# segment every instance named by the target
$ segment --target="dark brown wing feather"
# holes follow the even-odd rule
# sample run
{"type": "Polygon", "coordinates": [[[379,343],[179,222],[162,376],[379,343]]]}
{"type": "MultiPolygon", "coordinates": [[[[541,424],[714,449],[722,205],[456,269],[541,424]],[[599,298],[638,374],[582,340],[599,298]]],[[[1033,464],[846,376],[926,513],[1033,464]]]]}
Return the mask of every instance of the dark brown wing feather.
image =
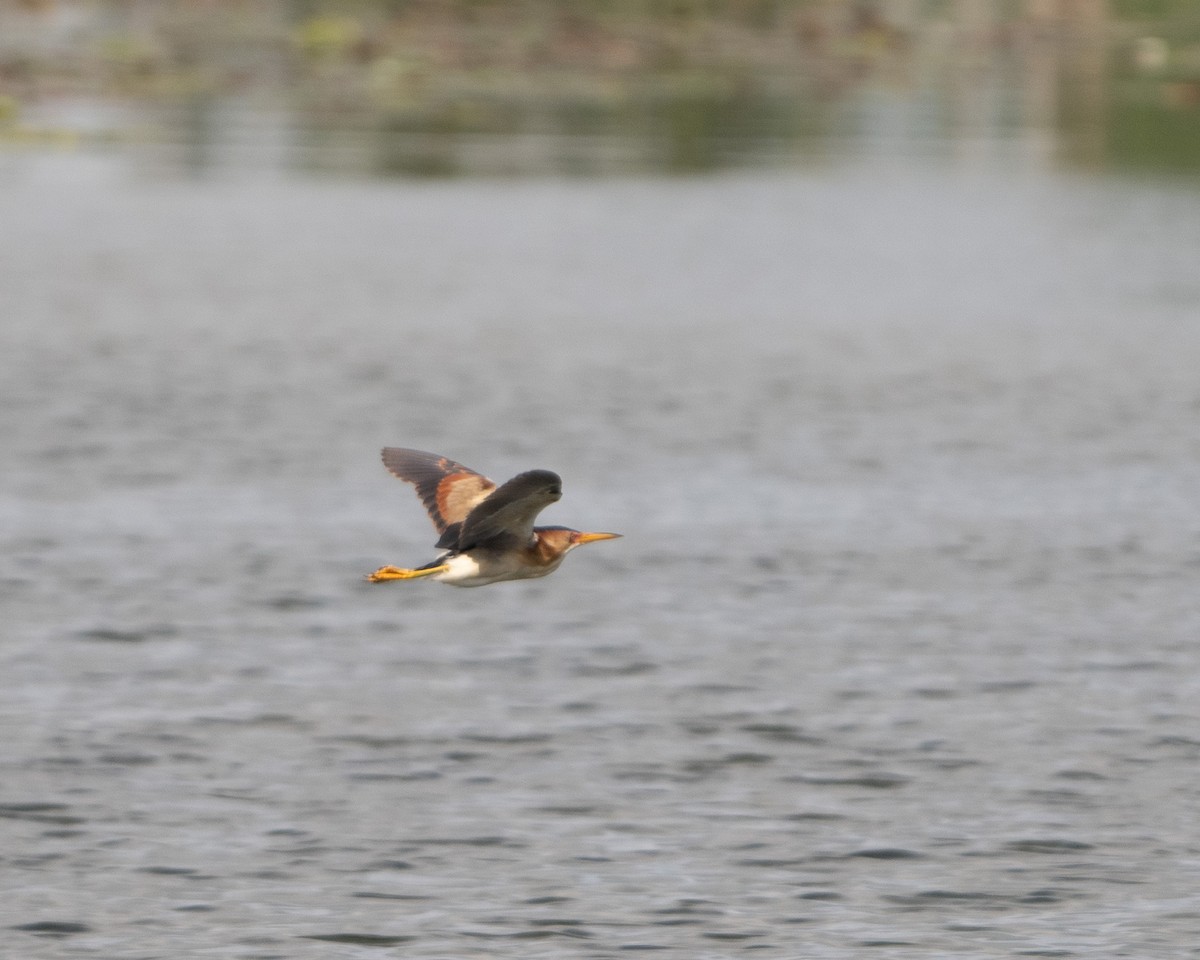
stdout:
{"type": "Polygon", "coordinates": [[[464,551],[496,538],[512,537],[523,543],[531,538],[535,518],[544,508],[561,498],[561,479],[557,474],[546,470],[532,470],[518,475],[502,485],[489,495],[472,510],[463,523],[456,544],[440,544],[464,551]]]}
{"type": "Polygon", "coordinates": [[[439,534],[445,534],[448,527],[463,523],[471,513],[497,487],[494,482],[482,475],[446,457],[414,449],[387,447],[382,450],[383,463],[392,474],[405,481],[413,484],[439,534]]]}

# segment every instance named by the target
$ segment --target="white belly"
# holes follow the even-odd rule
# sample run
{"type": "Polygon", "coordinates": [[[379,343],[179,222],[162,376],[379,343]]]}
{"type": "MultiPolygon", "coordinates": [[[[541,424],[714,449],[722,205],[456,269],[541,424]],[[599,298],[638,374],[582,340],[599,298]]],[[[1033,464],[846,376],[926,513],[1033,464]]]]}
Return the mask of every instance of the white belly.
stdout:
{"type": "Polygon", "coordinates": [[[468,556],[461,554],[447,558],[444,562],[449,568],[431,578],[450,585],[464,587],[476,587],[507,580],[536,578],[546,576],[558,567],[559,561],[543,567],[523,566],[511,566],[499,564],[480,563],[468,556]]]}

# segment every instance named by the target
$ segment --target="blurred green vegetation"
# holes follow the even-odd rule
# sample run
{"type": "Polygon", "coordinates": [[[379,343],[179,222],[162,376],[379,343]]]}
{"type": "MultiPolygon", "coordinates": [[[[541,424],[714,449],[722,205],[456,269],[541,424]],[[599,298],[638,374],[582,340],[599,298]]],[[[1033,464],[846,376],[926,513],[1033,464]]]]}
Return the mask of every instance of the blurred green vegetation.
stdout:
{"type": "MultiPolygon", "coordinates": [[[[897,102],[927,95],[926,83],[956,85],[1001,69],[1018,88],[1025,80],[1024,57],[1053,62],[1058,80],[1052,120],[1066,162],[1200,173],[1200,0],[1102,0],[1040,5],[1008,0],[970,5],[944,0],[892,4],[876,0],[207,0],[25,0],[0,7],[0,142],[76,142],[81,131],[38,126],[39,107],[63,98],[91,97],[140,109],[145,121],[135,130],[105,130],[106,139],[168,137],[154,117],[197,118],[187,136],[211,137],[220,121],[212,105],[235,102],[286,115],[300,142],[324,148],[365,143],[379,172],[445,176],[467,171],[481,139],[557,137],[562,168],[588,174],[621,162],[612,142],[624,140],[631,165],[682,172],[721,168],[753,157],[794,156],[820,150],[838,108],[874,86],[889,89],[897,102]],[[930,68],[933,57],[958,62],[930,68]]],[[[1019,91],[1005,123],[1023,123],[1019,91]]]]}
{"type": "Polygon", "coordinates": [[[1197,17],[1197,4],[1192,0],[1109,0],[1111,15],[1119,20],[1136,21],[1154,21],[1161,22],[1173,20],[1183,21],[1197,17]]]}

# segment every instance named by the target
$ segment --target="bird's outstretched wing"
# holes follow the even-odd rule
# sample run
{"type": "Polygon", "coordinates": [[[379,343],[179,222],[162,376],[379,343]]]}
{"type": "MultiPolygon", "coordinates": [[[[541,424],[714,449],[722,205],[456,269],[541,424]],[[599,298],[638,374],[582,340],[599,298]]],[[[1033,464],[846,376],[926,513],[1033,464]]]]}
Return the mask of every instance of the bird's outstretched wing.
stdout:
{"type": "MultiPolygon", "coordinates": [[[[513,537],[524,543],[532,537],[534,519],[545,507],[561,498],[561,478],[551,471],[538,469],[521,473],[490,493],[474,507],[463,522],[454,543],[445,543],[449,536],[445,536],[439,546],[451,546],[460,551],[465,551],[497,537],[513,537]]],[[[454,530],[447,530],[447,535],[453,534],[454,530]]]]}
{"type": "MultiPolygon", "coordinates": [[[[444,456],[407,448],[385,447],[382,452],[383,465],[396,477],[413,484],[437,531],[444,539],[448,528],[462,524],[476,507],[496,489],[496,484],[486,477],[444,456]]],[[[439,540],[439,546],[448,545],[439,540]]]]}

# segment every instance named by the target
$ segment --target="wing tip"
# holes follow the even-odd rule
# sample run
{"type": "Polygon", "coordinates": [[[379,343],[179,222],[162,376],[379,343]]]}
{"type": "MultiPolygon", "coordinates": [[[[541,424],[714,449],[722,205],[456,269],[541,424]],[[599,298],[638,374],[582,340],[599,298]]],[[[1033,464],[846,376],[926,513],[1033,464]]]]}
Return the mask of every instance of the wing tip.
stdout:
{"type": "Polygon", "coordinates": [[[386,446],[381,449],[380,457],[386,469],[401,479],[410,480],[414,470],[420,470],[437,465],[446,458],[433,454],[409,448],[386,446]]]}

